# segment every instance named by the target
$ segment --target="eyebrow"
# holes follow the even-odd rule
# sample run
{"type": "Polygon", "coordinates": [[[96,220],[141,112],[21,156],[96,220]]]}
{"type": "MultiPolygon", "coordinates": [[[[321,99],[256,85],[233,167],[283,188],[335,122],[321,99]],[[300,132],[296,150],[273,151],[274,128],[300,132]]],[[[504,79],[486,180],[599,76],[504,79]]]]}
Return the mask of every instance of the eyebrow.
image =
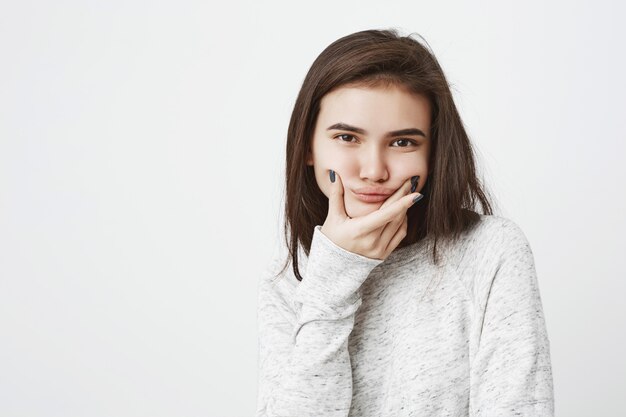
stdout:
{"type": "MultiPolygon", "coordinates": [[[[408,129],[403,129],[389,132],[385,135],[388,137],[392,137],[410,135],[418,135],[427,138],[423,131],[417,128],[406,128],[408,129]]],[[[327,128],[327,130],[342,130],[354,132],[359,134],[363,134],[367,135],[367,133],[364,129],[350,125],[345,123],[340,122],[332,125],[327,128]]]]}

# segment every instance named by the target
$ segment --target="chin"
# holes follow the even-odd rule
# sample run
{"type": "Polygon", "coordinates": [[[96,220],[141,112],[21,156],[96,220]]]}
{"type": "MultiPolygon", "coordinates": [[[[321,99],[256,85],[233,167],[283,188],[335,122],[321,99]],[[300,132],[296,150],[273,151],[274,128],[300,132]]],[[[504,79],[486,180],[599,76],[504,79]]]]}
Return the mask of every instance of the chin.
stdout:
{"type": "Polygon", "coordinates": [[[349,217],[354,218],[361,217],[369,214],[377,210],[383,203],[375,204],[367,204],[359,202],[348,206],[346,206],[346,212],[349,217]]]}

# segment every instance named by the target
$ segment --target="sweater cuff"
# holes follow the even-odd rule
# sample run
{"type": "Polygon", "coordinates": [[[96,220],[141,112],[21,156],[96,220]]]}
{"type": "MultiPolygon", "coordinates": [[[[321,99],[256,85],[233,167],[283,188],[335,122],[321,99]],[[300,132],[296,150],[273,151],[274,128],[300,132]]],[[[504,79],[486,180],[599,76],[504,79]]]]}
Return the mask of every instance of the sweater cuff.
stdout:
{"type": "Polygon", "coordinates": [[[321,232],[321,225],[316,225],[314,231],[305,274],[302,281],[296,290],[295,300],[303,304],[309,304],[323,310],[337,311],[343,307],[357,303],[361,299],[360,288],[372,270],[384,260],[369,258],[346,250],[337,245],[321,232]]]}

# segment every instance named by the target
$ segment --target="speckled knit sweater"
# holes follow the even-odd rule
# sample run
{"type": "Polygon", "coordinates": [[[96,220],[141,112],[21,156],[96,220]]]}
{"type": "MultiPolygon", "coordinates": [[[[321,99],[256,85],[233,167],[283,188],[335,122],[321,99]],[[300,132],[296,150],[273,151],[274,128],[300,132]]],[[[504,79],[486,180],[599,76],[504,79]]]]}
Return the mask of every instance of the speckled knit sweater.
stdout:
{"type": "Polygon", "coordinates": [[[260,278],[258,290],[259,381],[256,417],[292,417],[481,416],[554,416],[553,384],[549,344],[532,251],[523,231],[511,220],[499,216],[481,215],[481,220],[453,244],[437,247],[444,259],[438,267],[433,263],[427,239],[395,250],[383,261],[352,253],[336,245],[321,232],[321,226],[315,226],[310,255],[301,257],[302,282],[296,279],[290,265],[276,280],[271,276],[280,270],[285,254],[283,250],[260,278]]]}

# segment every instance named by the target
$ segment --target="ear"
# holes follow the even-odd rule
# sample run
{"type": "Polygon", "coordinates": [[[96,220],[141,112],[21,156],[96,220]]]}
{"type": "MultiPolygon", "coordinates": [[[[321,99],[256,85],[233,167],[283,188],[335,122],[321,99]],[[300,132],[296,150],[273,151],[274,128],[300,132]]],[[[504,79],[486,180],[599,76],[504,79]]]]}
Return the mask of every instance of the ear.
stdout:
{"type": "Polygon", "coordinates": [[[313,166],[313,159],[311,151],[309,150],[307,153],[306,165],[311,166],[313,166]]]}

